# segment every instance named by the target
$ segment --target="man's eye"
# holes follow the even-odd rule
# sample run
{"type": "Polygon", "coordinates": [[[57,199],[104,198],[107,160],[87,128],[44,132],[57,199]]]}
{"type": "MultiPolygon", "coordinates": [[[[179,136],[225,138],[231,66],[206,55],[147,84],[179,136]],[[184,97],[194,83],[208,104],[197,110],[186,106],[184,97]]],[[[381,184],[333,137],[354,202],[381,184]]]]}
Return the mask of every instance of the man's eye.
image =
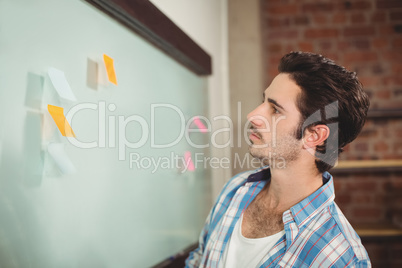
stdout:
{"type": "Polygon", "coordinates": [[[280,113],[278,109],[275,108],[277,107],[273,107],[274,112],[275,114],[279,114],[280,113]]]}

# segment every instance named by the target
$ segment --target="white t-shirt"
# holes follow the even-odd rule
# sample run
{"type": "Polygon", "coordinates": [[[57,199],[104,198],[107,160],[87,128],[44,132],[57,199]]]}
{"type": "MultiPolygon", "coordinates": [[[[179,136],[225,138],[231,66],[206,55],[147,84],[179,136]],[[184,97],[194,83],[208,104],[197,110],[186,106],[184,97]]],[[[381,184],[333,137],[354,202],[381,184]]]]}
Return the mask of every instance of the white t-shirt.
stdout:
{"type": "Polygon", "coordinates": [[[273,247],[276,243],[286,232],[283,230],[273,235],[261,238],[252,239],[244,237],[241,232],[241,228],[243,217],[243,213],[235,226],[233,232],[227,244],[223,255],[221,260],[219,264],[219,268],[255,268],[262,259],[273,247]]]}

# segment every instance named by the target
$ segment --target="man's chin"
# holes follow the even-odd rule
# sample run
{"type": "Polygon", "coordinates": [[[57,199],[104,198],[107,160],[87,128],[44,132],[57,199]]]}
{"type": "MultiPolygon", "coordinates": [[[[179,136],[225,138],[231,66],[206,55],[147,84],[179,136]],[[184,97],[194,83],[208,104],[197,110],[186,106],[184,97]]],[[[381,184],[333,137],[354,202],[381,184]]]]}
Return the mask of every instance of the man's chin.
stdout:
{"type": "Polygon", "coordinates": [[[251,156],[262,161],[263,162],[264,162],[268,159],[270,158],[268,153],[268,155],[267,155],[260,153],[262,152],[257,152],[250,146],[249,148],[249,152],[251,156]]]}

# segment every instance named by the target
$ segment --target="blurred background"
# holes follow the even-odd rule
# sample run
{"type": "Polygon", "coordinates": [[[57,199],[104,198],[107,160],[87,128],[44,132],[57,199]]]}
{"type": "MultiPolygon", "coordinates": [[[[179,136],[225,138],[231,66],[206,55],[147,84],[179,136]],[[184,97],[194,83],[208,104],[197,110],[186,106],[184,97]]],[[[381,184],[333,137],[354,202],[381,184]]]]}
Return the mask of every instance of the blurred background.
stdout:
{"type": "MultiPolygon", "coordinates": [[[[284,54],[297,50],[319,53],[356,72],[371,100],[369,116],[361,134],[341,155],[338,166],[331,171],[334,176],[336,202],[359,234],[375,267],[402,267],[402,75],[402,0],[359,0],[341,1],[319,0],[136,0],[132,2],[160,11],[211,57],[211,71],[197,74],[122,24],[97,7],[97,3],[120,3],[121,10],[129,10],[130,1],[37,0],[1,0],[0,5],[0,179],[0,267],[127,267],[181,267],[188,251],[195,246],[206,216],[222,187],[233,175],[253,167],[239,164],[249,149],[242,136],[247,114],[260,104],[263,92],[277,73],[277,65],[284,54]],[[234,131],[221,133],[213,138],[221,145],[196,150],[184,142],[169,150],[152,150],[148,144],[140,150],[127,150],[150,157],[170,155],[170,150],[179,155],[187,151],[221,159],[230,159],[230,165],[223,168],[199,167],[193,172],[179,173],[174,169],[159,170],[156,175],[146,170],[128,169],[128,162],[118,161],[116,148],[76,149],[53,127],[46,138],[47,104],[59,105],[67,111],[79,102],[117,104],[116,112],[106,111],[111,116],[139,114],[149,121],[149,106],[156,103],[172,103],[184,111],[186,120],[197,114],[210,119],[212,131],[231,126],[226,120],[212,120],[217,116],[231,117],[234,131]],[[90,64],[102,68],[102,52],[114,57],[118,86],[100,84],[95,90],[88,83],[90,64]],[[63,70],[78,101],[70,102],[60,99],[52,87],[47,72],[52,66],[63,70]],[[50,142],[64,144],[66,153],[76,168],[76,174],[66,174],[61,171],[46,148],[50,142]],[[232,138],[233,146],[226,144],[232,138]]],[[[78,136],[93,140],[99,136],[94,130],[98,115],[88,110],[83,118],[75,120],[71,127],[78,136]]],[[[173,135],[180,124],[171,124],[178,116],[165,110],[157,122],[165,129],[156,135],[161,141],[173,135]]],[[[201,143],[211,141],[211,135],[197,133],[192,137],[201,143]]],[[[137,128],[132,126],[126,129],[131,138],[138,138],[137,128]]]]}

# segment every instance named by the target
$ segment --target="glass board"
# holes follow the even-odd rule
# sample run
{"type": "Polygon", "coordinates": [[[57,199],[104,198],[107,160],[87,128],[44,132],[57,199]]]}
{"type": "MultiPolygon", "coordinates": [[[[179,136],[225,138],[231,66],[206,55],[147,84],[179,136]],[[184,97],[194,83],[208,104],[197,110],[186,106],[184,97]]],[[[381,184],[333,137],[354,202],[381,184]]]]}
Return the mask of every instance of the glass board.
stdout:
{"type": "Polygon", "coordinates": [[[206,113],[207,101],[206,78],[196,75],[143,39],[84,1],[58,0],[33,0],[25,1],[1,0],[0,5],[0,140],[0,267],[150,267],[196,242],[211,204],[209,170],[202,165],[197,165],[196,160],[209,154],[207,146],[194,146],[208,143],[208,133],[204,133],[198,128],[206,113]],[[106,56],[113,60],[108,73],[105,61],[106,56]],[[115,71],[117,85],[109,81],[115,71]],[[186,124],[194,132],[184,129],[186,124]]]}

